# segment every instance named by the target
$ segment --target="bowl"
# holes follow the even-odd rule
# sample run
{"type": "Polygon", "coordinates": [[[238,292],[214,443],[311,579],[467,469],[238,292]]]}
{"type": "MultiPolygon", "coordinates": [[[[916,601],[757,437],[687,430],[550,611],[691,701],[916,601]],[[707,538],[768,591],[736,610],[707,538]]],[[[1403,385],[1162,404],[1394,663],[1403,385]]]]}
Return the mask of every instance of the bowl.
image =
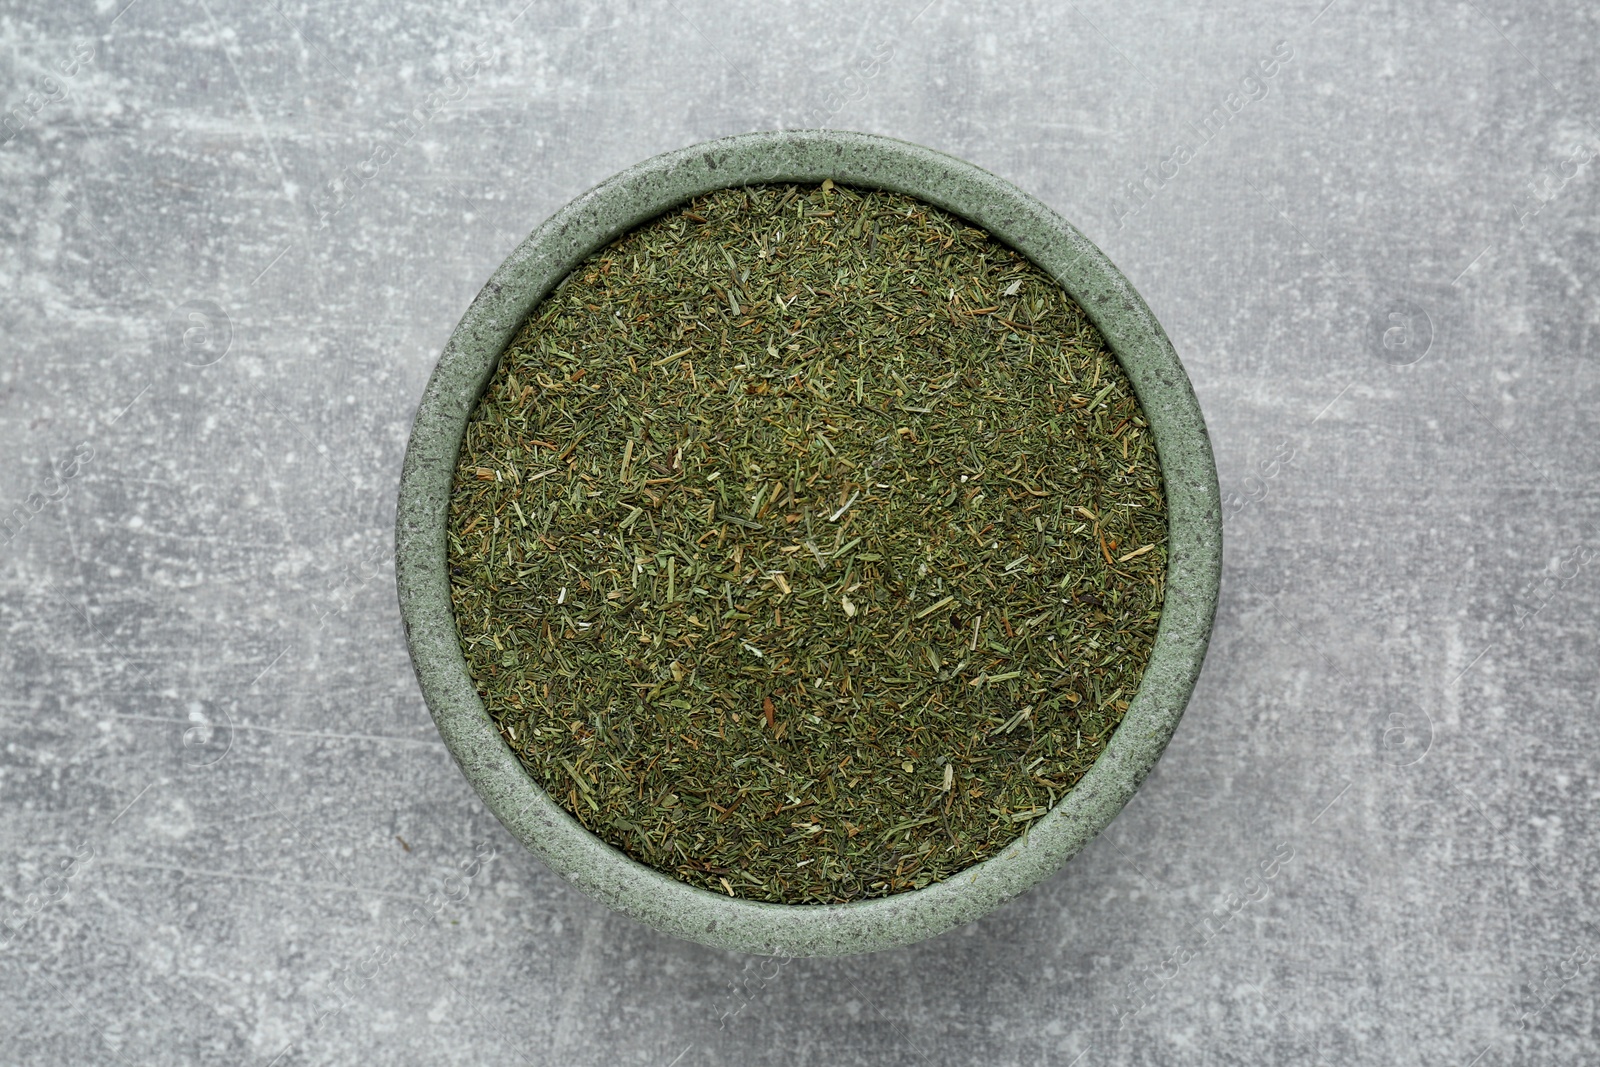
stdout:
{"type": "Polygon", "coordinates": [[[1103,253],[1047,206],[991,173],[923,146],[861,133],[822,130],[749,133],[699,144],[642,161],[580,195],[532,232],[488,280],[449,338],[426,387],[410,436],[398,495],[396,575],[398,592],[412,663],[440,735],[468,781],[509,832],[555,871],[594,899],[659,930],[704,944],[778,957],[841,955],[907,945],[973,921],[1053,874],[1116,817],[1160,758],[1184,711],[1203,664],[1219,594],[1222,534],[1218,481],[1203,416],[1178,356],[1144,301],[1103,253]],[[1133,383],[1159,455],[1169,516],[1168,566],[1161,620],[1141,686],[1099,760],[1060,802],[1003,851],[940,882],[900,894],[841,904],[784,905],[739,899],[697,888],[634,859],[587,831],[535,783],[483,707],[459,645],[446,565],[446,526],[453,477],[467,422],[508,343],[542,300],[582,261],[623,234],[694,197],[724,188],[767,183],[825,181],[903,193],[962,217],[1024,255],[1056,280],[1082,306],[1133,383]]]}

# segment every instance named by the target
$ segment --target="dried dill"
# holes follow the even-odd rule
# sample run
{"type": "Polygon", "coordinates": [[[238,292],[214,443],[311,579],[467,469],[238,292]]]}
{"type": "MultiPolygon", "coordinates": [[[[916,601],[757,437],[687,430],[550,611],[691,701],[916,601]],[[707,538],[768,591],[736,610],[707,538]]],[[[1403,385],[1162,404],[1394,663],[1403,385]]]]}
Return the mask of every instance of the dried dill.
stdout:
{"type": "Polygon", "coordinates": [[[733,188],[702,197],[626,235],[579,267],[540,307],[507,350],[469,424],[451,498],[448,558],[462,648],[488,711],[536,781],[591,831],[639,860],[718,893],[784,903],[843,902],[917,889],[996,853],[1067,793],[1099,756],[1140,684],[1162,605],[1167,520],[1156,451],[1129,381],[1079,307],[1033,264],[964,221],[905,196],[824,185],[733,188]]]}

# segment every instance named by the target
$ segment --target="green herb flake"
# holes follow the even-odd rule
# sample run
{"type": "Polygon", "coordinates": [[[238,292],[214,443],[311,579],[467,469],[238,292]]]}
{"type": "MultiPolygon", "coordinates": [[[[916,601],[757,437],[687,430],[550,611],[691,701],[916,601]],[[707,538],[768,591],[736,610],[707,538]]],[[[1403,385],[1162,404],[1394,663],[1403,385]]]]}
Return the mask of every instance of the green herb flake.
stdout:
{"type": "Polygon", "coordinates": [[[461,647],[486,708],[534,779],[590,831],[639,860],[718,893],[783,904],[845,902],[919,889],[997,853],[1064,797],[1101,754],[1139,686],[1159,622],[1166,562],[1166,511],[1155,446],[1128,379],[1080,308],[1043,271],[963,220],[901,195],[825,185],[723,189],[640,227],[586,260],[544,301],[508,348],[470,420],[454,482],[446,544],[461,647]]]}

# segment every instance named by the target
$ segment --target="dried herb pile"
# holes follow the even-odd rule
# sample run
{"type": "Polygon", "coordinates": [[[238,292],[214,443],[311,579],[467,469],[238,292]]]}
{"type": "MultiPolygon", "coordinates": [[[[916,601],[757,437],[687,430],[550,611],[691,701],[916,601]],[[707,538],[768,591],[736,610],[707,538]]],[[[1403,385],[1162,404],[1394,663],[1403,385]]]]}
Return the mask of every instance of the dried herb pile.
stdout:
{"type": "Polygon", "coordinates": [[[578,268],[543,304],[508,349],[468,426],[450,508],[448,562],[462,647],[486,707],[535,780],[591,831],[638,859],[707,889],[762,901],[820,904],[876,897],[922,887],[996,853],[1066,794],[1100,754],[1138,687],[1159,620],[1166,556],[1166,513],[1155,449],[1128,380],[1080,309],[1037,267],[965,222],[907,197],[824,185],[721,190],[631,232],[578,268]]]}

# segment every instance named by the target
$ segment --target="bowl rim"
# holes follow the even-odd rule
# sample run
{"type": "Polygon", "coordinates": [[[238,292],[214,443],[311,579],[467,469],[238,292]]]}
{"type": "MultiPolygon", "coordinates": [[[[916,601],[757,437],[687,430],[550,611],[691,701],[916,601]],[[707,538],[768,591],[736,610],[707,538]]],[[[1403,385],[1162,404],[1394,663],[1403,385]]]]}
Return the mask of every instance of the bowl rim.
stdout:
{"type": "Polygon", "coordinates": [[[519,841],[585,894],[656,929],[703,944],[774,956],[844,955],[910,944],[972,921],[1053,874],[1116,816],[1155,764],[1179,722],[1204,661],[1220,590],[1222,526],[1216,471],[1202,412],[1176,352],[1142,298],[1103,253],[1055,211],[1009,183],[969,163],[909,142],[843,130],[750,132],[669,151],[628,168],[577,197],[536,228],[491,276],[453,331],[425,388],[410,435],[399,487],[396,527],[396,582],[407,641],[422,693],[447,748],[486,805],[519,841]],[[1160,459],[1169,513],[1168,570],[1161,619],[1141,686],[1102,755],[1073,789],[1001,853],[921,889],[847,904],[795,905],[758,902],[713,893],[634,860],[586,829],[541,789],[512,752],[482,705],[460,648],[446,571],[446,529],[452,480],[467,422],[503,351],[537,305],[584,259],[628,231],[692,198],[721,188],[777,182],[819,183],[824,180],[910,195],[970,221],[1032,260],[1080,303],[1128,374],[1145,412],[1160,459]]]}

